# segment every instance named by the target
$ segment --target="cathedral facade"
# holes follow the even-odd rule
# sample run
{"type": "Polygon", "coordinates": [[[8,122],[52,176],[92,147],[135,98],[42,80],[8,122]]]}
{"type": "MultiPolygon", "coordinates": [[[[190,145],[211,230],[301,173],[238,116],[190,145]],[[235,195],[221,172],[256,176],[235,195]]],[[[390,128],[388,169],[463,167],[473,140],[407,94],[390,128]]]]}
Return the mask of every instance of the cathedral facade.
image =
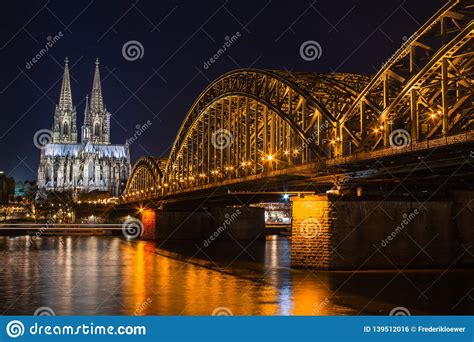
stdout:
{"type": "Polygon", "coordinates": [[[110,121],[111,115],[107,110],[103,100],[98,59],[96,62],[92,88],[90,98],[86,96],[84,115],[84,121],[79,138],[76,120],[76,109],[73,105],[68,62],[66,58],[59,102],[55,109],[50,143],[45,144],[41,149],[40,164],[38,170],[38,190],[43,191],[71,191],[75,193],[85,193],[93,191],[107,192],[112,196],[118,196],[130,173],[131,168],[129,150],[128,145],[116,145],[110,143],[110,121]]]}

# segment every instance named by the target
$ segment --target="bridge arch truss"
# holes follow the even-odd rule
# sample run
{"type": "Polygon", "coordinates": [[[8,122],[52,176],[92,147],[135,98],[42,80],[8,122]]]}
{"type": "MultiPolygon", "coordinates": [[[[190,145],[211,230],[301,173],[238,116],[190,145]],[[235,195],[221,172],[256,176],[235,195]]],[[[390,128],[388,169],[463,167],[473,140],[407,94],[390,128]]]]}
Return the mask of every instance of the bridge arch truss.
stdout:
{"type": "Polygon", "coordinates": [[[406,133],[409,143],[421,142],[432,139],[472,131],[474,115],[473,72],[474,0],[454,0],[449,2],[411,36],[380,69],[374,77],[344,73],[321,74],[245,69],[230,72],[218,78],[201,93],[188,112],[179,130],[166,163],[157,168],[151,167],[152,161],[146,158],[137,162],[127,185],[127,194],[153,188],[157,195],[205,185],[217,184],[227,179],[236,179],[315,162],[323,169],[326,160],[393,147],[392,133],[401,130],[406,133]]]}

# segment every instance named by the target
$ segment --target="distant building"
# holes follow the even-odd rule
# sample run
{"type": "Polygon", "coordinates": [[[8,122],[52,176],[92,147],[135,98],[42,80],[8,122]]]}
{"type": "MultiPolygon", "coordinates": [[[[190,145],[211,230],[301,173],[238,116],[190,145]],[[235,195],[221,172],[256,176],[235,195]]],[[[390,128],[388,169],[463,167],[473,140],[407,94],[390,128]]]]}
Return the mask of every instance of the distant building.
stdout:
{"type": "Polygon", "coordinates": [[[36,194],[37,192],[37,188],[36,181],[32,181],[26,180],[23,182],[16,182],[15,187],[15,197],[16,201],[25,202],[29,202],[35,199],[36,194]]]}
{"type": "Polygon", "coordinates": [[[5,173],[2,171],[0,171],[0,204],[6,204],[9,202],[10,198],[13,198],[15,191],[15,180],[11,177],[7,177],[5,173]]]}
{"type": "Polygon", "coordinates": [[[130,159],[128,145],[114,145],[110,143],[110,119],[111,115],[107,110],[103,100],[99,70],[99,61],[96,61],[95,71],[90,99],[86,98],[84,117],[84,122],[82,126],[81,142],[78,144],[78,134],[76,122],[76,109],[73,105],[68,63],[66,58],[59,102],[55,109],[51,143],[45,145],[41,153],[37,184],[40,191],[71,191],[75,193],[106,192],[113,196],[118,196],[124,184],[130,173],[130,159]]]}

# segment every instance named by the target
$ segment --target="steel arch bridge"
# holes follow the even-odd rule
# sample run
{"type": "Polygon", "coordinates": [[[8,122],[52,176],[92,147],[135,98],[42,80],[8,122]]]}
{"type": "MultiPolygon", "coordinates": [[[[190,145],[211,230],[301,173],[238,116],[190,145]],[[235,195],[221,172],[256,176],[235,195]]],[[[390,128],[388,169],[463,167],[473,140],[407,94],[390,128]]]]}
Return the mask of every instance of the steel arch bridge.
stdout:
{"type": "Polygon", "coordinates": [[[473,73],[474,0],[449,2],[403,44],[373,77],[344,73],[323,74],[243,69],[224,74],[207,87],[196,100],[188,112],[179,130],[166,163],[162,168],[151,167],[153,158],[145,157],[138,161],[129,179],[122,200],[133,201],[143,197],[154,197],[193,188],[216,185],[227,179],[239,180],[250,175],[263,175],[272,171],[289,169],[294,166],[316,163],[322,171],[329,162],[357,154],[399,149],[399,139],[405,146],[472,132],[474,112],[473,73]]]}
{"type": "Polygon", "coordinates": [[[128,181],[126,187],[127,192],[134,192],[138,193],[143,194],[145,190],[144,189],[154,190],[155,186],[160,183],[162,175],[160,168],[160,163],[159,159],[151,157],[141,157],[135,164],[132,170],[128,181]]]}

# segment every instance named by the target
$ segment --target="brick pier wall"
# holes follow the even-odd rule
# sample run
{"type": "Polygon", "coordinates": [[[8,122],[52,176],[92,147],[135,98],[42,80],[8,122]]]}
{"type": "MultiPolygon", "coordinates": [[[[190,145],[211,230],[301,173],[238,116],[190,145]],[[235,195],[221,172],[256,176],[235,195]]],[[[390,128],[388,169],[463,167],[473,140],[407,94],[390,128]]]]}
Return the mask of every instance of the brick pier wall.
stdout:
{"type": "Polygon", "coordinates": [[[474,202],[471,194],[456,194],[443,201],[373,201],[358,199],[347,200],[325,196],[307,196],[293,199],[292,247],[291,256],[292,267],[299,268],[330,269],[384,269],[407,268],[429,268],[448,267],[474,264],[474,233],[472,227],[474,202]]]}
{"type": "Polygon", "coordinates": [[[141,215],[141,219],[143,227],[143,230],[141,238],[145,240],[154,240],[156,237],[156,213],[154,209],[146,209],[142,211],[141,215]]]}
{"type": "Polygon", "coordinates": [[[326,196],[306,196],[303,198],[292,198],[292,238],[291,261],[292,267],[305,267],[321,269],[326,269],[330,267],[331,261],[331,249],[332,235],[333,231],[331,227],[335,213],[326,196]]]}

